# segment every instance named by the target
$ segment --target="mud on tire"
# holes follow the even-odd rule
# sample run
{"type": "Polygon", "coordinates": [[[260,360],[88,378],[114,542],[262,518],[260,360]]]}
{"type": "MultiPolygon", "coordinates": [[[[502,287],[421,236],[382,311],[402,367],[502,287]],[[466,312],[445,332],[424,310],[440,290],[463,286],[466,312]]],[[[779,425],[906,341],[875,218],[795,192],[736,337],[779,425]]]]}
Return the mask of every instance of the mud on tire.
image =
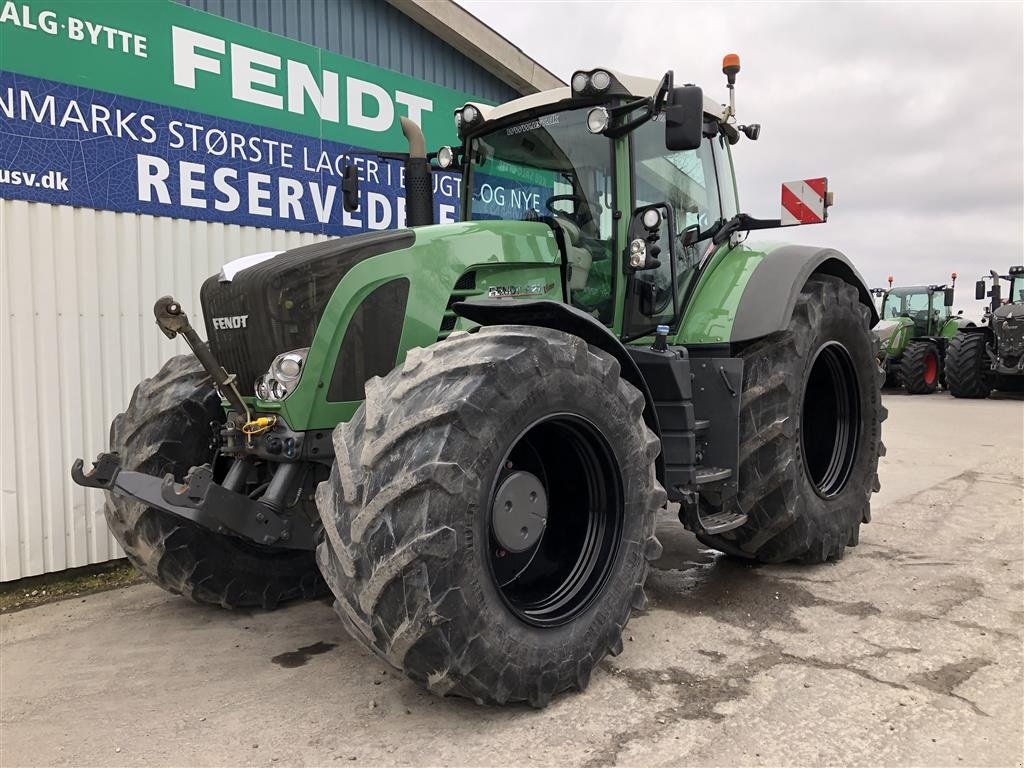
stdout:
{"type": "MultiPolygon", "coordinates": [[[[254,606],[270,609],[289,599],[315,596],[324,590],[312,553],[293,550],[274,550],[215,533],[194,523],[127,498],[108,493],[104,511],[109,528],[134,566],[152,581],[171,593],[183,595],[197,602],[231,607],[254,606]]],[[[225,420],[219,398],[195,357],[184,355],[171,358],[154,377],[139,383],[125,412],[115,417],[110,430],[110,449],[121,454],[123,468],[161,476],[171,471],[180,482],[190,467],[212,460],[213,424],[225,420]]]]}
{"type": "Polygon", "coordinates": [[[643,422],[643,395],[621,378],[616,360],[573,336],[541,328],[495,325],[471,334],[457,334],[429,348],[411,350],[403,364],[385,377],[368,380],[364,405],[334,433],[336,461],[329,480],[318,487],[318,503],[327,536],[317,549],[320,568],[337,599],[336,609],[349,633],[367,648],[436,694],[465,696],[482,703],[526,702],[541,707],[560,691],[585,688],[595,665],[607,654],[622,651],[622,632],[632,609],[645,606],[643,587],[650,561],[662,551],[654,533],[654,513],[667,499],[653,472],[660,443],[643,422]],[[556,626],[537,626],[518,618],[491,573],[491,489],[518,434],[551,414],[574,414],[599,428],[621,471],[621,532],[601,588],[577,615],[556,626]]]}
{"type": "Polygon", "coordinates": [[[857,545],[860,524],[870,520],[870,496],[879,489],[877,464],[885,449],[881,441],[881,422],[886,416],[876,379],[877,340],[870,331],[870,310],[859,302],[857,289],[837,278],[822,275],[811,277],[799,297],[788,330],[753,343],[740,354],[745,361],[740,420],[739,508],[748,515],[748,521],[739,528],[717,536],[701,534],[698,539],[731,555],[767,562],[797,561],[812,563],[841,558],[847,546],[857,545]],[[846,472],[845,479],[829,474],[832,465],[813,448],[827,448],[828,441],[818,442],[820,430],[830,428],[826,375],[833,362],[838,366],[837,379],[853,379],[846,409],[858,412],[850,421],[857,433],[853,451],[839,467],[846,472]],[[839,361],[843,356],[849,360],[845,371],[839,361]],[[847,352],[841,356],[834,342],[847,352]]]}

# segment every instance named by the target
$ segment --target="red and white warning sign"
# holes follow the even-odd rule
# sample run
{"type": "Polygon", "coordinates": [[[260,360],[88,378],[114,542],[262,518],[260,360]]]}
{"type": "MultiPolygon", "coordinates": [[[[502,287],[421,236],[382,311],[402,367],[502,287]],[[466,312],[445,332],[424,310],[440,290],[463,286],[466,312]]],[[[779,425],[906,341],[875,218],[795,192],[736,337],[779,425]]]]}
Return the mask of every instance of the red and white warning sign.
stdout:
{"type": "Polygon", "coordinates": [[[781,226],[787,226],[804,224],[823,223],[826,219],[827,178],[816,178],[783,183],[781,195],[781,226]]]}

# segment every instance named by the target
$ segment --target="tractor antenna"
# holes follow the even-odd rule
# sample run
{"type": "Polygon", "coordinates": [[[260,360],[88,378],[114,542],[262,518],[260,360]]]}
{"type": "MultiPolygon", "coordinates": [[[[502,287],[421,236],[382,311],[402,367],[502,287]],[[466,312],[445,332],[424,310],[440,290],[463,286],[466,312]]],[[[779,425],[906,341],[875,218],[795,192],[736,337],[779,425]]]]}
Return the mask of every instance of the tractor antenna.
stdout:
{"type": "Polygon", "coordinates": [[[729,105],[726,114],[726,120],[734,120],[736,114],[734,96],[734,87],[736,80],[736,76],[740,70],[740,59],[738,55],[734,53],[724,55],[722,70],[727,78],[727,87],[729,91],[729,105]]]}
{"type": "Polygon", "coordinates": [[[894,279],[893,275],[889,275],[887,279],[888,279],[888,283],[891,290],[894,279]]]}
{"type": "Polygon", "coordinates": [[[953,271],[951,274],[951,278],[953,287],[955,287],[955,283],[958,276],[957,272],[953,271]]]}

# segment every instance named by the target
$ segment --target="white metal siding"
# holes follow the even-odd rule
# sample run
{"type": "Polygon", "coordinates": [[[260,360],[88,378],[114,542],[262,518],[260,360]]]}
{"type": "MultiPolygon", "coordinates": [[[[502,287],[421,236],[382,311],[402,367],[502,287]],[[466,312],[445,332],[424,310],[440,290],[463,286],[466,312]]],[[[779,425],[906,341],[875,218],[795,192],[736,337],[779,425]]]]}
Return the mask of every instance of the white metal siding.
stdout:
{"type": "Polygon", "coordinates": [[[0,582],[100,562],[123,555],[104,524],[102,492],[77,487],[70,479],[69,467],[76,456],[88,461],[107,446],[109,423],[127,404],[136,383],[154,374],[168,357],[188,351],[180,341],[169,342],[156,327],[152,307],[156,298],[169,293],[182,301],[196,328],[202,328],[198,288],[226,261],[255,252],[286,249],[323,239],[318,235],[8,200],[0,200],[0,439],[2,494],[0,501],[0,582]]]}

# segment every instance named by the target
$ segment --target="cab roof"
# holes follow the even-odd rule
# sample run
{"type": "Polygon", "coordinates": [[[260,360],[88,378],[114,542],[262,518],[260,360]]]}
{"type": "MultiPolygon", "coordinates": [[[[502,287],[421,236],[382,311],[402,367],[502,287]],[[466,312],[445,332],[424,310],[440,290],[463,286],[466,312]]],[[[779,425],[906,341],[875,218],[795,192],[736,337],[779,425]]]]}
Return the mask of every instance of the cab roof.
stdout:
{"type": "MultiPolygon", "coordinates": [[[[573,95],[570,86],[563,86],[532,94],[498,105],[492,106],[475,102],[469,102],[479,110],[485,122],[499,120],[522,112],[535,110],[547,106],[570,100],[573,95]]],[[[624,74],[612,69],[602,68],[613,76],[628,92],[628,96],[639,98],[654,96],[661,80],[624,74]]],[[[703,99],[703,108],[705,113],[720,121],[725,119],[725,107],[705,95],[703,99]]]]}

